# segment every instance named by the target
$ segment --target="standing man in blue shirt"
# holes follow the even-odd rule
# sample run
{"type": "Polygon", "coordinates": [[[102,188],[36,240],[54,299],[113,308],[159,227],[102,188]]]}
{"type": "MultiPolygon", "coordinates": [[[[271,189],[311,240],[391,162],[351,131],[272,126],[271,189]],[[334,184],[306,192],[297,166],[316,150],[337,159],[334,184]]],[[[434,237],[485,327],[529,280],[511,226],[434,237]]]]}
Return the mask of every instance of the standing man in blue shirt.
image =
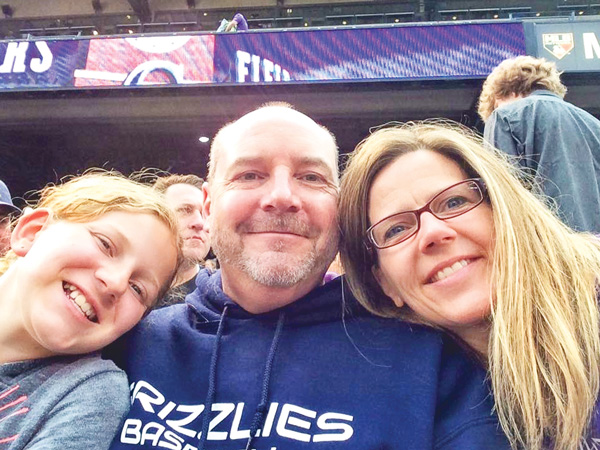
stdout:
{"type": "Polygon", "coordinates": [[[516,156],[521,166],[533,176],[546,195],[555,200],[560,218],[573,228],[582,231],[600,232],[600,121],[589,113],[563,100],[567,88],[560,82],[560,74],[554,64],[543,59],[526,56],[520,56],[513,59],[506,60],[493,70],[484,83],[479,103],[479,114],[485,122],[484,138],[494,146],[512,156],[516,156]]]}

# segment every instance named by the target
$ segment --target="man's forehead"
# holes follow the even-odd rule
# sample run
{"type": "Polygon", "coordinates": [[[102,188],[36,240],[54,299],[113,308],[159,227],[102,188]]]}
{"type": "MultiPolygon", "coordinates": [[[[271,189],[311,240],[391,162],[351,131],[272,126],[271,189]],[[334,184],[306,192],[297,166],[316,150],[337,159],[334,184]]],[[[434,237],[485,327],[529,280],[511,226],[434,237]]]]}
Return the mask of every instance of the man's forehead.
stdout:
{"type": "Polygon", "coordinates": [[[271,146],[294,150],[299,154],[304,153],[308,158],[312,153],[314,157],[319,156],[323,159],[329,159],[326,152],[329,150],[332,157],[336,160],[336,150],[334,138],[323,128],[303,114],[283,108],[281,115],[275,114],[264,114],[251,117],[245,116],[237,122],[233,124],[226,147],[235,155],[251,152],[258,156],[261,152],[260,144],[264,148],[271,146]],[[261,141],[257,149],[254,145],[256,141],[261,141]]]}
{"type": "Polygon", "coordinates": [[[190,199],[202,199],[202,190],[195,186],[189,184],[183,183],[178,183],[170,186],[166,189],[165,194],[168,201],[173,203],[178,202],[189,202],[190,199]]]}
{"type": "Polygon", "coordinates": [[[222,129],[211,150],[211,176],[219,178],[225,175],[236,161],[242,158],[274,158],[279,155],[283,157],[294,153],[318,159],[332,171],[332,181],[338,183],[338,157],[335,139],[328,130],[318,124],[306,115],[287,107],[269,106],[249,113],[222,129]]]}
{"type": "Polygon", "coordinates": [[[254,131],[258,129],[281,128],[287,130],[301,130],[312,135],[324,136],[331,137],[327,131],[308,116],[300,112],[285,106],[268,106],[253,111],[243,116],[232,124],[231,135],[243,136],[252,135],[254,131]]]}
{"type": "Polygon", "coordinates": [[[240,127],[240,129],[249,128],[261,123],[272,123],[276,122],[287,121],[289,125],[306,126],[308,127],[313,126],[318,130],[319,126],[311,118],[304,114],[291,108],[280,106],[272,106],[270,107],[260,108],[243,116],[234,123],[234,126],[240,127]]]}
{"type": "Polygon", "coordinates": [[[201,192],[201,189],[196,186],[193,185],[188,183],[176,183],[169,186],[166,190],[166,192],[183,191],[194,193],[197,191],[201,192]]]}
{"type": "Polygon", "coordinates": [[[309,136],[297,137],[287,135],[284,130],[279,130],[275,133],[260,133],[256,129],[230,145],[223,153],[223,168],[225,172],[241,167],[258,165],[263,166],[279,165],[280,164],[291,165],[298,168],[309,167],[319,168],[330,173],[331,178],[337,177],[337,165],[335,149],[332,144],[309,136]]]}
{"type": "MultiPolygon", "coordinates": [[[[229,168],[234,167],[239,167],[261,165],[259,166],[272,165],[278,165],[280,160],[272,157],[272,155],[261,152],[260,149],[256,149],[248,153],[243,152],[237,152],[231,155],[226,163],[229,168]]],[[[305,167],[315,167],[331,172],[332,163],[321,155],[310,155],[302,153],[293,153],[289,154],[282,152],[286,160],[295,166],[300,168],[305,167]]]]}

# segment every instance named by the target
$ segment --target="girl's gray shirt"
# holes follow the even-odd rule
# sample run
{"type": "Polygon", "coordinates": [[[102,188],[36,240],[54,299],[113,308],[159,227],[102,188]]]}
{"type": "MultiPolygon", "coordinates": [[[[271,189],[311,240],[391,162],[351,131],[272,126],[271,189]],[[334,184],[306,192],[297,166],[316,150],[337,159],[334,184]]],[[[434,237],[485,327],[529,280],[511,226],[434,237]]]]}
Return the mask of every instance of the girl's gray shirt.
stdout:
{"type": "Polygon", "coordinates": [[[0,450],[31,450],[54,449],[68,450],[107,449],[129,409],[129,391],[126,375],[110,361],[104,360],[97,354],[80,356],[62,356],[4,364],[0,364],[0,450]]]}

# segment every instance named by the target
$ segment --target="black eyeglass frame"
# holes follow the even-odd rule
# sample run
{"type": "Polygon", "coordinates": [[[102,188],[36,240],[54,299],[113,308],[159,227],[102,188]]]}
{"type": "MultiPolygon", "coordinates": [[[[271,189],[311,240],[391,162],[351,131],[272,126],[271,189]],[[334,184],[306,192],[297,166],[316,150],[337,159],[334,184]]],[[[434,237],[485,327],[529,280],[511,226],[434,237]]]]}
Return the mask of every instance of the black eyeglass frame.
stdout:
{"type": "Polygon", "coordinates": [[[382,219],[367,229],[364,242],[368,251],[374,248],[381,249],[392,247],[405,241],[416,234],[420,228],[420,220],[422,212],[429,212],[435,217],[440,220],[445,220],[457,217],[466,213],[472,210],[481,204],[487,198],[487,191],[485,183],[481,178],[469,178],[454,184],[444,189],[431,198],[423,207],[415,210],[403,211],[393,214],[382,219]],[[443,194],[449,190],[454,188],[459,185],[468,183],[473,181],[481,193],[481,198],[478,202],[468,209],[462,210],[456,214],[441,218],[429,208],[432,203],[443,194]],[[374,228],[383,222],[398,215],[406,214],[411,213],[416,216],[416,226],[414,231],[407,236],[398,241],[388,245],[380,246],[375,242],[375,238],[373,232],[374,228]]]}

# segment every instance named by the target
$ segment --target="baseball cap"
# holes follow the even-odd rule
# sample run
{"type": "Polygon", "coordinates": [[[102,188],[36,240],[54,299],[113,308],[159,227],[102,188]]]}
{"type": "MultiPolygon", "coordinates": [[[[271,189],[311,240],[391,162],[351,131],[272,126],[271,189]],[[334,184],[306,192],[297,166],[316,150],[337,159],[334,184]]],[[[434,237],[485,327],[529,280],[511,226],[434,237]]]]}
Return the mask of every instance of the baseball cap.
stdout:
{"type": "Polygon", "coordinates": [[[20,214],[21,210],[15,206],[12,201],[11,195],[5,183],[0,180],[0,212],[5,212],[12,213],[16,212],[20,214]]]}

